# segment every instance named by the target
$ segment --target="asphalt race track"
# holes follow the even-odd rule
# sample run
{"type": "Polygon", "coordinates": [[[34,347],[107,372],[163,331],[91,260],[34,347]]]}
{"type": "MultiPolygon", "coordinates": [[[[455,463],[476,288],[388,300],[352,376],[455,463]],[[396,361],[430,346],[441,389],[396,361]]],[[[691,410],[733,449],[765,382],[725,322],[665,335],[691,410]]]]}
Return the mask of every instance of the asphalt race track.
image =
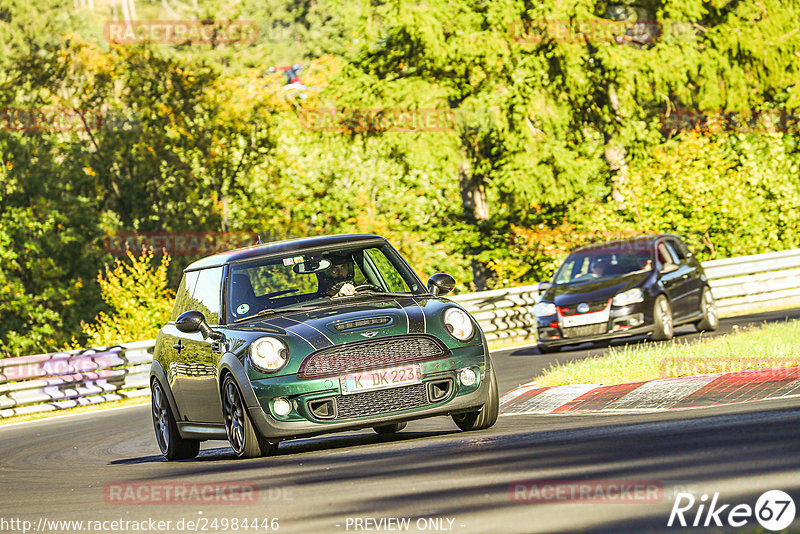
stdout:
{"type": "MultiPolygon", "coordinates": [[[[206,442],[196,460],[168,463],[160,456],[153,435],[148,405],[0,427],[0,531],[75,531],[78,525],[55,525],[56,520],[84,521],[83,531],[222,532],[346,532],[652,532],[709,531],[706,512],[716,492],[719,505],[730,504],[718,517],[726,525],[729,510],[740,503],[754,507],[759,496],[767,490],[782,489],[800,506],[800,402],[796,399],[733,406],[629,415],[504,415],[491,430],[462,434],[447,417],[414,422],[397,436],[381,436],[365,431],[282,443],[276,457],[237,461],[224,441],[206,442]],[[701,505],[706,507],[695,528],[667,527],[677,493],[684,492],[685,519],[691,525],[701,505]],[[590,487],[583,500],[547,490],[549,481],[560,481],[559,490],[590,487]],[[688,508],[689,494],[697,503],[688,508]],[[249,529],[240,528],[246,518],[249,529]]],[[[498,351],[494,354],[501,394],[532,379],[552,362],[582,358],[606,349],[585,348],[543,356],[535,348],[498,351]]],[[[722,320],[721,333],[744,324],[797,318],[800,312],[781,312],[722,320]]],[[[768,532],[751,516],[743,528],[717,527],[714,531],[768,532]]],[[[678,342],[690,342],[697,337],[687,327],[679,329],[678,342]]],[[[800,518],[788,530],[800,531],[800,518]]]]}

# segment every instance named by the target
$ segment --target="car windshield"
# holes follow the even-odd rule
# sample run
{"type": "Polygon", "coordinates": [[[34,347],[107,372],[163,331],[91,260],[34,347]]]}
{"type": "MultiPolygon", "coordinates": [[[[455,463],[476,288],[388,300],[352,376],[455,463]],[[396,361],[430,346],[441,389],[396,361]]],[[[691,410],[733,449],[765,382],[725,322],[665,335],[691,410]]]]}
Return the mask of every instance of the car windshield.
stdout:
{"type": "Polygon", "coordinates": [[[307,252],[300,251],[284,257],[271,257],[233,265],[229,268],[227,299],[228,321],[235,322],[261,313],[339,301],[344,297],[334,297],[343,284],[350,283],[365,292],[418,293],[425,288],[390,245],[378,246],[307,252]]]}
{"type": "Polygon", "coordinates": [[[620,251],[598,250],[573,253],[563,263],[555,278],[555,282],[557,285],[598,280],[618,277],[637,272],[651,271],[653,267],[652,253],[648,251],[620,251]]]}

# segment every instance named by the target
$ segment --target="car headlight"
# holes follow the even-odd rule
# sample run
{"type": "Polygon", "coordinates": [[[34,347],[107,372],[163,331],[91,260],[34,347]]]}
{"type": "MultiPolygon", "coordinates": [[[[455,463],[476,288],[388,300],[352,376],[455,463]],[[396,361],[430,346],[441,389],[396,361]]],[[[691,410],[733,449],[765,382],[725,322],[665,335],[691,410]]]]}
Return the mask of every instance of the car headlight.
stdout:
{"type": "Polygon", "coordinates": [[[618,294],[612,299],[612,304],[615,306],[625,306],[643,301],[644,297],[643,292],[641,288],[634,288],[618,294]]]}
{"type": "Polygon", "coordinates": [[[250,354],[252,363],[259,369],[266,372],[274,372],[280,369],[287,363],[289,356],[289,351],[287,346],[279,339],[272,337],[262,337],[253,342],[250,348],[250,354]]]}
{"type": "Polygon", "coordinates": [[[535,316],[540,317],[545,317],[552,316],[557,314],[557,310],[555,304],[548,302],[538,302],[534,307],[534,312],[535,316]]]}
{"type": "Polygon", "coordinates": [[[474,326],[469,316],[463,310],[456,308],[449,308],[444,314],[443,320],[446,327],[450,334],[455,338],[462,341],[468,340],[474,334],[474,326]]]}

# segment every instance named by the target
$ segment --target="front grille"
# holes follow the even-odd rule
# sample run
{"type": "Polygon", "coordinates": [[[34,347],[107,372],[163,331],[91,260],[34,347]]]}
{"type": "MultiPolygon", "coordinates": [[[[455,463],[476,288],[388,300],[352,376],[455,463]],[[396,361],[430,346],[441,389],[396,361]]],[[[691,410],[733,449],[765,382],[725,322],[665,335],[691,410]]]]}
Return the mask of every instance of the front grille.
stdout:
{"type": "Polygon", "coordinates": [[[578,312],[577,308],[580,303],[576,303],[565,307],[559,307],[562,316],[566,316],[577,315],[581,313],[590,313],[600,311],[606,308],[608,304],[608,299],[603,301],[590,302],[586,304],[588,304],[589,308],[586,312],[578,312]]]}
{"type": "Polygon", "coordinates": [[[407,409],[421,407],[429,404],[428,397],[426,391],[426,385],[421,383],[408,386],[349,395],[342,395],[335,397],[337,409],[336,419],[346,419],[358,417],[375,415],[407,409]]]}
{"type": "Polygon", "coordinates": [[[596,335],[599,335],[607,333],[608,329],[607,323],[601,323],[597,324],[593,324],[571,327],[562,328],[563,337],[568,338],[573,338],[596,335]]]}
{"type": "Polygon", "coordinates": [[[447,349],[442,342],[430,335],[412,335],[393,336],[374,340],[352,342],[320,350],[307,357],[301,365],[298,376],[302,378],[315,378],[340,375],[347,373],[439,358],[447,355],[447,349]]]}

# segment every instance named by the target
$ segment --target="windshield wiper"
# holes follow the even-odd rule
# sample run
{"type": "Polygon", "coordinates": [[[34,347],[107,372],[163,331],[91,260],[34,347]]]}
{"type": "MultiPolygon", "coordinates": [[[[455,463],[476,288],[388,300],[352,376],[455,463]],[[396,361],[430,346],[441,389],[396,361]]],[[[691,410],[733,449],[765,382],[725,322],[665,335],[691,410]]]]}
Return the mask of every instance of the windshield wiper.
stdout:
{"type": "Polygon", "coordinates": [[[270,316],[275,314],[287,312],[300,311],[304,311],[314,306],[304,305],[306,306],[296,306],[279,308],[275,309],[269,308],[262,310],[254,314],[234,320],[234,323],[238,323],[262,317],[270,316]]]}
{"type": "Polygon", "coordinates": [[[397,292],[369,290],[363,290],[356,293],[352,295],[346,295],[340,296],[330,297],[331,301],[335,302],[343,298],[351,298],[361,296],[373,296],[377,295],[381,296],[400,297],[409,297],[417,295],[410,292],[397,292]]]}

